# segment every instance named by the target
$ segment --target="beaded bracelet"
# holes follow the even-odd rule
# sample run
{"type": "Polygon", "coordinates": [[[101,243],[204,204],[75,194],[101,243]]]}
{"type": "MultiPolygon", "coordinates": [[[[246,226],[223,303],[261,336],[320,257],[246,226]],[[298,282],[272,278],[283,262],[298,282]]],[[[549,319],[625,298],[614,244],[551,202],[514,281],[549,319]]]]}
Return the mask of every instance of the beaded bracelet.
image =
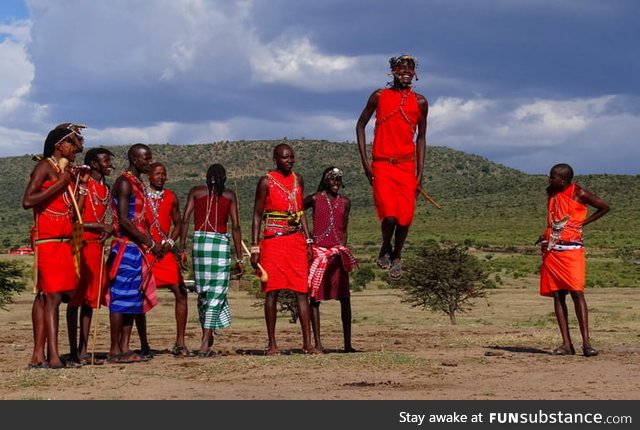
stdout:
{"type": "Polygon", "coordinates": [[[258,246],[251,246],[250,248],[250,252],[251,254],[258,253],[259,255],[260,251],[260,247],[258,246]]]}
{"type": "Polygon", "coordinates": [[[311,238],[307,238],[306,241],[307,244],[313,244],[314,242],[315,241],[311,238]]]}

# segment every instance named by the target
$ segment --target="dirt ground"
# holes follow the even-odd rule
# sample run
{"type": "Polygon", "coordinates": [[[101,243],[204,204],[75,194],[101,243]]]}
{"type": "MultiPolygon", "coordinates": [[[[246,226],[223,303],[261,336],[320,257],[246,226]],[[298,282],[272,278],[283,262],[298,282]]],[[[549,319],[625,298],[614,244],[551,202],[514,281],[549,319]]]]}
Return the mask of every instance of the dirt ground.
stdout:
{"type": "MultiPolygon", "coordinates": [[[[27,370],[32,347],[30,312],[33,296],[25,292],[0,313],[0,399],[384,399],[606,399],[640,399],[640,292],[629,289],[592,290],[588,294],[593,343],[602,352],[598,357],[586,358],[581,355],[581,344],[572,308],[570,322],[578,355],[572,356],[553,356],[548,353],[560,343],[550,299],[538,296],[534,279],[520,280],[517,285],[491,291],[486,299],[479,300],[471,312],[460,316],[456,326],[450,325],[447,317],[412,307],[402,301],[400,291],[372,287],[352,295],[354,345],[360,352],[349,354],[340,353],[342,337],[338,302],[326,302],[321,307],[323,340],[327,353],[314,356],[301,354],[300,328],[283,315],[278,319],[277,333],[279,346],[286,354],[269,358],[262,354],[266,339],[262,310],[251,305],[256,301],[235,284],[230,295],[233,325],[218,336],[214,348],[222,354],[214,358],[177,358],[170,353],[174,338],[173,297],[167,290],[160,293],[160,303],[148,316],[150,341],[156,356],[148,362],[128,364],[107,364],[60,370],[27,370]]],[[[190,349],[198,348],[200,334],[194,293],[190,294],[187,336],[190,349]]],[[[97,354],[102,357],[108,350],[108,314],[103,308],[98,315],[97,354]]],[[[60,351],[68,352],[64,317],[61,313],[60,351]]],[[[132,347],[140,346],[134,331],[132,347]]]]}

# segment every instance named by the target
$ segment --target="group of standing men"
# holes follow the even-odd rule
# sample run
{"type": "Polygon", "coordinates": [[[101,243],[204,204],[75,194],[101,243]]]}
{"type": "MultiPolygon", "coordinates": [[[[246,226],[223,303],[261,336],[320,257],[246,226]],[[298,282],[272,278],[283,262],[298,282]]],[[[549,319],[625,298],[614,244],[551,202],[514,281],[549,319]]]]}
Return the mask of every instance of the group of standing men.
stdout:
{"type": "MultiPolygon", "coordinates": [[[[67,315],[71,350],[69,363],[82,363],[93,357],[87,351],[92,312],[101,302],[109,305],[111,342],[108,361],[122,363],[147,360],[151,355],[147,339],[145,313],[157,304],[156,286],[165,285],[175,294],[176,335],[174,355],[191,355],[185,344],[187,300],[179,265],[172,250],[179,238],[178,258],[183,266],[187,263],[185,248],[190,219],[193,215],[193,262],[202,335],[199,357],[212,357],[215,330],[229,326],[230,316],[227,294],[231,269],[230,235],[236,252],[236,273],[244,273],[243,248],[251,257],[252,267],[263,276],[262,290],[266,295],[264,311],[268,337],[267,355],[279,354],[275,333],[278,293],[288,289],[296,294],[305,354],[321,352],[319,306],[323,299],[340,299],[346,353],[355,351],[351,344],[351,313],[347,272],[358,265],[346,245],[350,200],[341,195],[342,171],[332,166],[324,171],[317,192],[305,197],[303,176],[293,171],[295,156],[292,147],[282,143],[273,149],[275,168],[259,179],[254,202],[250,250],[243,245],[239,222],[237,195],[225,187],[226,171],[219,163],[209,166],[205,184],[191,188],[182,217],[176,195],[163,187],[168,175],[162,163],[153,163],[150,147],[135,143],[128,151],[129,166],[116,180],[111,192],[103,180],[112,171],[111,152],[101,147],[87,151],[84,166],[67,165],[83,150],[82,125],[62,123],[47,135],[42,159],[35,167],[24,194],[23,207],[34,211],[35,225],[31,232],[37,260],[37,292],[32,309],[34,346],[30,367],[64,368],[58,349],[58,310],[61,303],[70,299],[67,315]],[[141,353],[130,351],[129,344],[134,322],[141,338],[141,353]],[[83,247],[74,246],[74,224],[83,225],[83,247]],[[308,227],[304,210],[312,208],[314,214],[313,233],[308,227]],[[105,240],[113,234],[106,266],[103,254],[105,240]],[[105,222],[107,208],[112,207],[112,223],[105,222]],[[140,179],[141,173],[149,176],[149,190],[140,179]],[[80,308],[80,336],[77,342],[78,310],[80,308]],[[226,232],[229,220],[232,226],[231,235],[226,232]]],[[[374,202],[380,222],[382,242],[376,263],[393,281],[402,277],[402,252],[414,214],[416,197],[422,190],[425,160],[428,101],[412,87],[417,61],[407,54],[389,59],[393,82],[371,94],[356,124],[356,138],[363,168],[373,191],[374,202]],[[365,128],[375,112],[376,120],[371,162],[368,157],[365,128]]],[[[575,261],[564,261],[565,251],[582,250],[581,227],[605,214],[609,205],[580,187],[571,186],[572,172],[567,164],[552,168],[549,190],[549,225],[544,238],[541,295],[552,295],[564,343],[555,354],[574,354],[568,330],[565,298],[568,290],[574,299],[583,336],[584,356],[597,355],[589,342],[586,303],[582,294],[584,287],[584,266],[574,278],[562,275],[564,266],[584,262],[583,252],[575,261]],[[558,196],[566,194],[571,203],[559,212],[558,196]],[[594,215],[587,217],[586,204],[598,208],[594,215]],[[578,234],[565,239],[570,228],[574,228],[578,234]],[[574,207],[581,213],[573,217],[574,207]]]]}

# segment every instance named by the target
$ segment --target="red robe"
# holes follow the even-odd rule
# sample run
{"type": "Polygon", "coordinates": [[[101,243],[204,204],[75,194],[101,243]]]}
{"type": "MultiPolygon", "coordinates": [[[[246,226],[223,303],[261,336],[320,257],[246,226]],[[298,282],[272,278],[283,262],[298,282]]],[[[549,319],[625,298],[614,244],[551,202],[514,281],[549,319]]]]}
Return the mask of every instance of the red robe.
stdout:
{"type": "Polygon", "coordinates": [[[588,214],[588,206],[576,201],[574,196],[579,186],[572,183],[567,189],[549,198],[547,205],[547,227],[543,235],[542,250],[542,263],[540,271],[540,294],[544,296],[553,296],[554,291],[564,290],[571,291],[584,291],[586,275],[585,251],[583,246],[582,231],[582,225],[588,214]],[[553,223],[565,219],[566,223],[562,229],[556,229],[554,238],[553,223]],[[548,245],[551,239],[552,245],[548,245]]]}
{"type": "MultiPolygon", "coordinates": [[[[58,292],[71,292],[76,289],[78,280],[75,270],[72,247],[69,241],[72,235],[73,229],[72,217],[73,213],[73,203],[66,188],[45,202],[34,207],[34,216],[35,224],[32,229],[31,236],[35,253],[37,272],[37,290],[48,294],[58,292]],[[67,240],[63,242],[59,240],[67,240]]],[[[45,190],[53,185],[56,181],[45,181],[40,189],[45,190]]]]}
{"type": "Polygon", "coordinates": [[[380,94],[376,114],[376,122],[372,149],[373,194],[375,207],[380,220],[389,217],[396,217],[400,226],[410,226],[414,217],[417,184],[416,169],[416,146],[414,138],[421,113],[415,93],[410,89],[400,91],[391,89],[383,89],[380,94]]]}
{"type": "MultiPolygon", "coordinates": [[[[147,215],[150,227],[151,236],[156,243],[160,243],[164,240],[170,237],[172,222],[172,209],[176,199],[176,194],[166,188],[161,197],[157,199],[150,195],[148,195],[147,215]]],[[[145,256],[148,262],[152,264],[151,268],[157,287],[181,284],[183,280],[175,254],[173,252],[169,252],[159,259],[151,254],[146,254],[145,256]]]]}
{"type": "MultiPolygon", "coordinates": [[[[291,234],[269,238],[267,238],[275,234],[286,230],[288,226],[287,221],[270,221],[269,224],[282,225],[282,228],[267,225],[264,221],[263,237],[268,237],[260,242],[260,262],[268,275],[268,281],[262,284],[262,291],[266,292],[285,289],[303,293],[308,293],[307,277],[308,273],[307,246],[304,235],[301,231],[291,234]]],[[[274,170],[268,173],[268,185],[269,189],[265,200],[264,211],[286,211],[297,212],[303,209],[303,201],[302,190],[299,186],[293,172],[286,177],[274,170]],[[291,193],[293,199],[289,198],[291,193]]]]}
{"type": "MultiPolygon", "coordinates": [[[[83,245],[81,251],[81,275],[78,287],[69,305],[78,306],[85,304],[93,308],[98,308],[98,295],[102,304],[107,304],[106,297],[108,290],[108,280],[104,258],[104,243],[100,240],[101,234],[94,231],[84,230],[83,237],[83,245]]],[[[84,223],[105,223],[107,209],[110,197],[110,189],[105,185],[91,178],[87,184],[88,192],[86,197],[82,215],[84,223]]]]}

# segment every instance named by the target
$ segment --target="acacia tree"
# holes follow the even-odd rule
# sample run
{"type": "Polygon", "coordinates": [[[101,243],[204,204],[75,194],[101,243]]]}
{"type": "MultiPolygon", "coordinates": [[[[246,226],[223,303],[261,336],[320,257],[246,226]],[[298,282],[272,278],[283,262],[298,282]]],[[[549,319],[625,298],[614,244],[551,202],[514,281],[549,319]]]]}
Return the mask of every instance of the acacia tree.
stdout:
{"type": "Polygon", "coordinates": [[[404,264],[404,276],[397,286],[407,293],[407,297],[402,301],[410,303],[414,307],[420,307],[438,312],[442,312],[449,316],[451,324],[457,324],[456,314],[468,311],[473,305],[472,299],[486,297],[485,289],[491,285],[487,274],[477,258],[469,254],[467,248],[458,244],[442,247],[435,243],[418,249],[414,255],[409,256],[404,264]]]}

